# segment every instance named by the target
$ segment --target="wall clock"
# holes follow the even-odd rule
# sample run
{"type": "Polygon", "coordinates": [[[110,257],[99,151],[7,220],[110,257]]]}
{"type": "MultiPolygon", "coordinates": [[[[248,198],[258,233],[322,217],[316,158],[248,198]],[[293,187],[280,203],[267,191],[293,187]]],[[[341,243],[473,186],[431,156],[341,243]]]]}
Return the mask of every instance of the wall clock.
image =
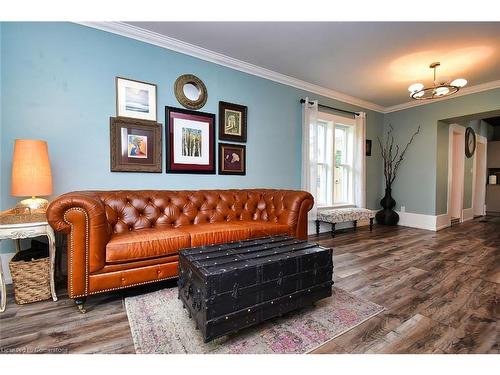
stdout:
{"type": "Polygon", "coordinates": [[[465,134],[465,154],[467,158],[471,158],[473,155],[475,151],[476,145],[476,136],[474,131],[471,127],[467,127],[465,134]]]}

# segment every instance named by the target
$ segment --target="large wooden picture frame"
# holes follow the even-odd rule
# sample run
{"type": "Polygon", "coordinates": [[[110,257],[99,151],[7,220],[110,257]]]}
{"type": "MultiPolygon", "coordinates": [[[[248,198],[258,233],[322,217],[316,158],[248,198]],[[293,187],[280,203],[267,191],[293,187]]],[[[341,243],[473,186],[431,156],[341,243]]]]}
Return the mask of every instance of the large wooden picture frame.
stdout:
{"type": "Polygon", "coordinates": [[[110,117],[110,167],[112,172],[147,172],[162,173],[162,124],[126,118],[120,118],[110,117]]]}
{"type": "Polygon", "coordinates": [[[207,113],[165,106],[166,132],[166,173],[215,174],[216,170],[215,161],[215,114],[207,113]]]}

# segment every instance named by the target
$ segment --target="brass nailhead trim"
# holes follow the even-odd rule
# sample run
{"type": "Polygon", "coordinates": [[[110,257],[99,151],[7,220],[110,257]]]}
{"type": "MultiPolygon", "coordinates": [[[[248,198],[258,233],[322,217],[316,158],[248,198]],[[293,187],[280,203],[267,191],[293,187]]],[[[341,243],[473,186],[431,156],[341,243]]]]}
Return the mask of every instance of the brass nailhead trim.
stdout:
{"type": "Polygon", "coordinates": [[[85,294],[74,296],[72,298],[84,297],[88,295],[92,295],[106,292],[111,291],[123,289],[136,286],[167,280],[174,279],[178,278],[178,276],[173,276],[165,278],[152,280],[123,286],[112,288],[101,290],[95,291],[85,294]]]}
{"type": "Polygon", "coordinates": [[[84,294],[74,297],[79,297],[83,296],[88,295],[88,282],[89,266],[88,262],[89,258],[89,220],[87,212],[84,209],[77,207],[66,210],[63,216],[63,220],[71,227],[70,234],[70,293],[72,297],[74,293],[73,290],[73,266],[74,248],[74,244],[73,235],[74,227],[72,223],[68,221],[67,217],[67,213],[71,211],[77,211],[82,212],[85,216],[85,232],[86,230],[85,239],[85,285],[84,294]]]}

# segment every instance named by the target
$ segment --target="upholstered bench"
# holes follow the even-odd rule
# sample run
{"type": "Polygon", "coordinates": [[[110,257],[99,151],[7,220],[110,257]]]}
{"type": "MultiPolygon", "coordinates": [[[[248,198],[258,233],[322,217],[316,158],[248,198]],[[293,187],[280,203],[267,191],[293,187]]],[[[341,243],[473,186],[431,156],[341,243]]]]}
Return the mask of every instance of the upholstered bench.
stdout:
{"type": "Polygon", "coordinates": [[[370,225],[370,232],[373,228],[373,220],[375,216],[375,212],[371,210],[363,208],[335,208],[333,209],[326,209],[318,210],[317,214],[316,227],[316,234],[319,234],[320,228],[320,222],[330,223],[332,226],[331,232],[333,237],[335,237],[335,227],[337,223],[348,222],[352,221],[354,225],[354,230],[356,230],[358,220],[365,220],[369,219],[370,225]]]}

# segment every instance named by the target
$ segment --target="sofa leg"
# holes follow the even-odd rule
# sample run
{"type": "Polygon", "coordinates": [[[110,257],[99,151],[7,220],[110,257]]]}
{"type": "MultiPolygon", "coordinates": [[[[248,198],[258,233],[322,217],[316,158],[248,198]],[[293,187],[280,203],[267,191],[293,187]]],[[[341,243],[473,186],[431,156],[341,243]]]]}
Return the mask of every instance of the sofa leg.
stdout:
{"type": "Polygon", "coordinates": [[[316,235],[319,235],[320,231],[320,221],[318,220],[314,221],[316,222],[316,235]]]}
{"type": "Polygon", "coordinates": [[[331,233],[333,239],[335,236],[335,231],[336,223],[332,223],[331,228],[331,233]]]}
{"type": "Polygon", "coordinates": [[[357,220],[354,220],[353,223],[354,230],[358,229],[357,228],[357,220]]]}
{"type": "Polygon", "coordinates": [[[86,301],[86,297],[82,297],[84,298],[78,298],[74,300],[77,307],[80,313],[84,314],[86,313],[86,309],[85,309],[84,305],[86,301]]]}
{"type": "Polygon", "coordinates": [[[369,223],[370,233],[373,229],[373,218],[370,218],[370,225],[369,223]]]}

